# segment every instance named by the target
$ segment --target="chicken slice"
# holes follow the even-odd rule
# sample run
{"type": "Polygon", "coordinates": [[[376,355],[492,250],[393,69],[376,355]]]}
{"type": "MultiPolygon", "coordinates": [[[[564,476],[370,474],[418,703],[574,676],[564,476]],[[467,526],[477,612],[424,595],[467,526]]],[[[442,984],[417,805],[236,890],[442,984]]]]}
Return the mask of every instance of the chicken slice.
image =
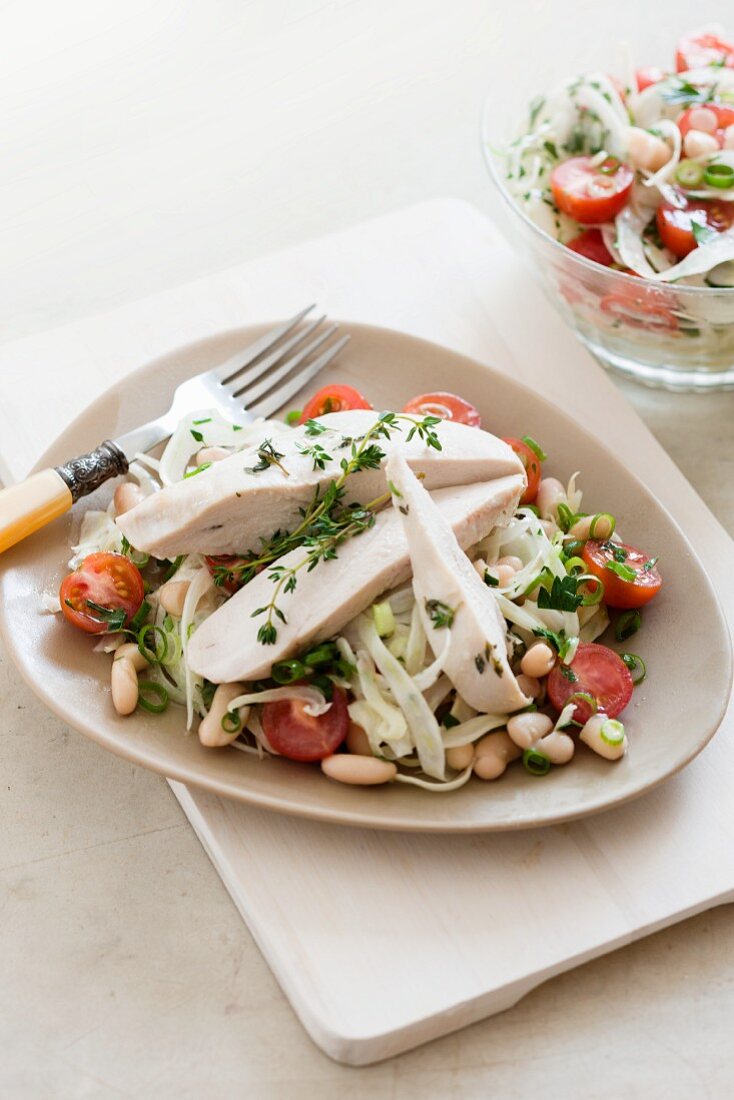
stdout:
{"type": "MultiPolygon", "coordinates": [[[[300,570],[295,591],[277,597],[287,622],[277,621],[277,643],[265,647],[256,638],[263,616],[252,617],[254,611],[272,600],[274,585],[266,570],[255,577],[200,625],[188,644],[188,660],[194,671],[213,682],[248,681],[269,676],[273,663],[299,653],[313,643],[333,636],[383,593],[410,578],[408,545],[400,514],[391,507],[378,515],[373,527],[341,545],[335,559],[323,561],[312,571],[300,570]]],[[[496,526],[508,523],[525,485],[524,476],[516,475],[489,482],[439,490],[434,495],[435,507],[462,546],[468,547],[486,536],[496,526]]],[[[296,549],[277,562],[287,568],[303,560],[304,550],[296,549]]]]}
{"type": "Polygon", "coordinates": [[[480,578],[465,553],[445,515],[422,486],[400,454],[395,451],[386,462],[386,474],[393,488],[393,505],[402,521],[407,540],[413,572],[413,589],[430,646],[436,656],[445,649],[446,631],[450,629],[450,646],[442,669],[465,701],[480,712],[504,714],[517,710],[532,702],[521,691],[508,663],[505,622],[491,591],[480,578]]]}
{"type": "MultiPolygon", "coordinates": [[[[293,430],[291,436],[275,438],[280,465],[263,462],[256,449],[238,452],[196,475],[168,486],[117,518],[118,527],[134,548],[165,558],[193,552],[209,554],[246,553],[257,549],[278,530],[293,530],[303,517],[301,511],[340,474],[340,461],[350,453],[351,443],[367,433],[380,415],[372,410],[355,410],[325,415],[319,420],[327,429],[316,436],[308,434],[305,426],[293,430]],[[317,445],[323,453],[302,453],[302,449],[317,445]]],[[[408,423],[390,437],[374,440],[386,455],[400,446],[412,468],[423,472],[428,489],[486,481],[523,472],[519,459],[503,441],[478,429],[447,421],[436,428],[443,450],[430,449],[417,435],[407,443],[408,423]]],[[[366,469],[348,477],[346,501],[371,502],[387,490],[383,463],[375,469],[366,469]]]]}

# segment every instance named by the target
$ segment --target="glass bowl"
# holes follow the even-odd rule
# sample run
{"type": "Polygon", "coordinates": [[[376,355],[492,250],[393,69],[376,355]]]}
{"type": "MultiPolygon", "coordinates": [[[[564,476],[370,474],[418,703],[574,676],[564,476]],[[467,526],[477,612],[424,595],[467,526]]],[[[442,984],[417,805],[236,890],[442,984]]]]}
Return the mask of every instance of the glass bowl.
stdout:
{"type": "Polygon", "coordinates": [[[693,287],[659,283],[596,264],[556,241],[525,214],[505,186],[502,156],[494,151],[506,147],[487,126],[491,113],[487,104],[483,113],[481,138],[484,157],[494,184],[512,213],[506,224],[510,235],[521,243],[550,301],[603,366],[644,384],[676,390],[703,391],[734,388],[734,288],[693,287]]]}

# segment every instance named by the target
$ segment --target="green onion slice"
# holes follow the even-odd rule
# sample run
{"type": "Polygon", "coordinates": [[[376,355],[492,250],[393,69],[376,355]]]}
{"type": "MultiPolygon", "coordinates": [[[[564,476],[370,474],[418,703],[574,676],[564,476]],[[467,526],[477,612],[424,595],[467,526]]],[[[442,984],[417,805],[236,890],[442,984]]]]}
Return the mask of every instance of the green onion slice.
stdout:
{"type": "Polygon", "coordinates": [[[616,523],[615,517],[608,513],[599,513],[593,516],[589,529],[590,537],[593,539],[597,538],[596,529],[600,520],[605,519],[607,520],[610,526],[610,531],[603,537],[609,538],[615,529],[616,523]]]}
{"type": "Polygon", "coordinates": [[[684,159],[679,163],[675,174],[677,182],[682,186],[689,189],[697,187],[704,181],[704,167],[699,163],[690,159],[684,159]]]}
{"type": "Polygon", "coordinates": [[[167,709],[169,702],[169,697],[168,692],[164,686],[154,681],[140,681],[138,685],[139,691],[138,705],[148,712],[157,714],[163,712],[167,709]]]}
{"type": "Polygon", "coordinates": [[[567,698],[565,702],[565,705],[576,701],[585,703],[587,705],[591,708],[593,713],[596,713],[598,709],[598,703],[596,698],[591,693],[581,691],[574,693],[567,698]]]}
{"type": "Polygon", "coordinates": [[[235,711],[226,711],[221,720],[221,726],[224,731],[229,734],[239,732],[242,725],[242,721],[239,712],[235,711]]]}
{"type": "Polygon", "coordinates": [[[614,573],[622,579],[629,582],[634,582],[637,577],[637,573],[635,569],[622,563],[612,560],[605,564],[606,569],[614,573]]]}
{"type": "Polygon", "coordinates": [[[635,634],[641,628],[642,617],[639,609],[632,609],[622,613],[617,620],[615,627],[615,638],[619,641],[623,641],[635,634]]]}
{"type": "Polygon", "coordinates": [[[734,185],[734,167],[728,164],[718,163],[714,163],[706,166],[704,173],[704,179],[706,183],[713,187],[721,189],[731,189],[734,185]]]}
{"type": "Polygon", "coordinates": [[[626,652],[621,655],[621,658],[632,674],[634,686],[638,685],[646,678],[646,665],[642,658],[638,655],[633,653],[626,652]],[[635,675],[637,671],[639,675],[635,675]]]}
{"type": "Polygon", "coordinates": [[[164,661],[168,653],[168,639],[164,630],[156,625],[149,623],[143,626],[138,633],[137,638],[138,649],[149,664],[159,664],[164,661]],[[152,648],[146,644],[146,637],[149,631],[153,634],[152,648]]]}
{"type": "Polygon", "coordinates": [[[528,435],[522,436],[522,441],[533,451],[540,462],[546,461],[548,457],[547,453],[543,449],[533,438],[528,435]]]}
{"type": "Polygon", "coordinates": [[[550,769],[550,759],[543,753],[533,748],[524,750],[522,760],[526,771],[532,776],[539,777],[546,775],[550,769]]]}
{"type": "Polygon", "coordinates": [[[567,533],[577,518],[578,518],[565,503],[561,502],[557,507],[558,525],[564,533],[567,533]]]}
{"type": "Polygon", "coordinates": [[[610,745],[618,745],[622,743],[624,739],[625,733],[624,724],[614,719],[607,719],[601,726],[599,731],[602,741],[610,745]]]}
{"type": "Polygon", "coordinates": [[[578,570],[583,574],[586,568],[586,564],[583,559],[577,556],[572,556],[565,561],[566,572],[570,574],[578,570]]]}
{"type": "Polygon", "coordinates": [[[605,590],[603,581],[596,577],[590,574],[582,574],[576,578],[578,587],[582,584],[590,584],[594,586],[593,589],[585,591],[582,595],[582,606],[595,606],[602,602],[605,590]]]}
{"type": "Polygon", "coordinates": [[[272,666],[271,675],[272,679],[277,683],[283,685],[288,685],[306,676],[306,668],[302,661],[293,659],[291,660],[284,660],[276,663],[272,666]]]}
{"type": "Polygon", "coordinates": [[[299,422],[302,414],[302,410],[298,409],[287,411],[285,418],[285,422],[290,426],[296,426],[299,422]]]}

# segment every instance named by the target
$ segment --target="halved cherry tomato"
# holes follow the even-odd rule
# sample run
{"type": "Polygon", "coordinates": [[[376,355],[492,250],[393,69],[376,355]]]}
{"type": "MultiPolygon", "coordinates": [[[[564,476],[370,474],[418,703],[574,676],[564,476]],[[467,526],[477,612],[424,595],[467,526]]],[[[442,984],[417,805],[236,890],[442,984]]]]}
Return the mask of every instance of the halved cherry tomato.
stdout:
{"type": "Polygon", "coordinates": [[[712,133],[718,142],[720,148],[724,148],[726,128],[734,124],[734,107],[720,105],[712,103],[707,103],[697,107],[692,107],[682,112],[676,121],[678,127],[683,137],[693,128],[691,120],[692,113],[702,107],[714,113],[717,119],[716,126],[712,133]]]}
{"type": "Polygon", "coordinates": [[[532,504],[536,499],[541,479],[541,461],[533,450],[522,440],[510,437],[502,440],[508,444],[520,459],[525,469],[528,483],[526,488],[520,499],[520,505],[532,504]]]}
{"type": "Polygon", "coordinates": [[[655,66],[642,67],[638,69],[635,74],[638,91],[640,92],[664,79],[667,74],[661,69],[655,66]]]}
{"type": "Polygon", "coordinates": [[[330,413],[358,409],[372,409],[373,407],[362,394],[351,386],[340,384],[333,384],[324,387],[315,394],[307,403],[302,412],[299,423],[330,413]]]}
{"type": "Polygon", "coordinates": [[[277,752],[289,759],[305,762],[314,762],[333,754],[345,738],[350,725],[345,692],[335,688],[330,709],[323,715],[316,717],[306,714],[304,702],[293,699],[263,704],[261,719],[263,729],[268,741],[277,752]]]}
{"type": "MultiPolygon", "coordinates": [[[[215,580],[226,592],[233,594],[243,586],[242,581],[237,578],[237,567],[244,567],[248,565],[248,559],[242,556],[223,554],[224,555],[205,556],[205,562],[210,573],[215,580]]],[[[256,574],[266,567],[262,565],[256,569],[256,574]]]]}
{"type": "Polygon", "coordinates": [[[634,180],[634,173],[629,166],[611,157],[598,165],[592,162],[593,158],[579,155],[556,166],[551,173],[551,188],[555,202],[560,209],[581,224],[598,224],[613,220],[628,202],[634,180]]]}
{"type": "MultiPolygon", "coordinates": [[[[632,675],[620,657],[613,651],[605,646],[594,643],[580,643],[570,667],[556,664],[547,680],[548,696],[554,708],[560,713],[571,696],[576,693],[586,693],[596,700],[597,710],[612,718],[617,717],[629,703],[634,687],[632,675]]],[[[595,713],[594,708],[581,698],[576,704],[573,720],[583,724],[595,713]]]]}
{"type": "Polygon", "coordinates": [[[676,72],[683,72],[706,67],[710,65],[723,65],[729,68],[734,67],[734,45],[726,40],[713,33],[699,33],[681,38],[678,43],[676,53],[676,72]]]}
{"type": "Polygon", "coordinates": [[[140,571],[127,557],[116,553],[98,552],[87,556],[76,570],[64,578],[60,588],[59,597],[63,614],[72,625],[88,633],[102,633],[110,630],[110,621],[97,610],[89,605],[89,601],[111,612],[124,609],[126,623],[137,613],[144,599],[144,584],[140,571]]]}
{"type": "Polygon", "coordinates": [[[697,247],[697,242],[693,232],[693,223],[721,232],[729,229],[734,222],[734,203],[719,201],[688,200],[681,194],[679,206],[668,202],[662,202],[658,208],[656,216],[657,226],[664,245],[678,257],[683,258],[697,247]]]}
{"type": "Polygon", "coordinates": [[[579,236],[566,243],[566,247],[599,264],[610,267],[615,261],[605,244],[601,231],[597,228],[592,228],[582,232],[579,236]]]}
{"type": "Polygon", "coordinates": [[[581,554],[589,573],[601,579],[604,585],[604,601],[608,606],[619,609],[639,608],[649,603],[662,587],[662,579],[654,560],[635,547],[628,544],[589,539],[585,544],[581,554]],[[634,579],[626,579],[608,567],[611,562],[629,568],[635,573],[634,579]]]}
{"type": "Polygon", "coordinates": [[[404,413],[422,417],[429,416],[437,416],[443,419],[458,422],[477,428],[481,427],[481,416],[476,407],[459,396],[452,393],[439,391],[420,395],[413,398],[403,408],[404,413]]]}
{"type": "Polygon", "coordinates": [[[601,299],[600,306],[602,311],[630,327],[654,331],[675,331],[678,327],[678,320],[671,308],[675,303],[670,293],[662,289],[640,285],[620,286],[619,290],[601,299]]]}

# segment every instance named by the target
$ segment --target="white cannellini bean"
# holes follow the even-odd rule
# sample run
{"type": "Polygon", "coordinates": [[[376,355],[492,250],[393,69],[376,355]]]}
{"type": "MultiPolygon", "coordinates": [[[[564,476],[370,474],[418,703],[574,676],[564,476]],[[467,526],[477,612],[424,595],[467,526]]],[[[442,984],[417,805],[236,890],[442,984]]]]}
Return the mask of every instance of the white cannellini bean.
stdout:
{"type": "Polygon", "coordinates": [[[688,122],[690,129],[701,131],[712,135],[718,127],[718,116],[714,111],[706,107],[699,107],[691,110],[688,116],[688,122]]]}
{"type": "Polygon", "coordinates": [[[550,673],[556,663],[556,656],[552,647],[545,642],[541,641],[534,644],[527,650],[520,663],[521,671],[524,675],[538,679],[550,673]]]}
{"type": "Polygon", "coordinates": [[[125,481],[117,486],[114,493],[114,505],[115,511],[118,516],[123,514],[130,510],[142,501],[146,497],[140,486],[130,481],[125,481]]]}
{"type": "Polygon", "coordinates": [[[558,504],[567,501],[566,490],[562,483],[557,479],[550,477],[542,479],[539,485],[536,503],[542,518],[557,520],[557,514],[558,504]]]}
{"type": "Polygon", "coordinates": [[[111,672],[111,691],[113,704],[118,714],[124,716],[131,714],[136,708],[138,700],[138,676],[133,662],[128,658],[113,661],[111,672]]]}
{"type": "Polygon", "coordinates": [[[522,569],[524,564],[518,556],[512,555],[500,557],[496,564],[499,567],[506,567],[510,568],[515,572],[516,572],[522,569]]]}
{"type": "Polygon", "coordinates": [[[446,763],[453,769],[457,771],[463,771],[473,763],[475,752],[473,744],[466,745],[452,747],[446,750],[446,763]]]}
{"type": "Polygon", "coordinates": [[[473,771],[478,778],[485,780],[493,780],[499,778],[505,771],[508,764],[522,756],[522,750],[514,743],[505,730],[499,730],[487,734],[476,744],[473,771]]]}
{"type": "Polygon", "coordinates": [[[363,728],[354,722],[350,722],[349,730],[346,739],[346,745],[350,754],[370,757],[373,755],[367,734],[363,728]]]}
{"type": "Polygon", "coordinates": [[[377,785],[387,783],[394,779],[397,774],[397,769],[394,763],[372,757],[340,753],[326,757],[321,762],[321,769],[328,777],[336,781],[352,785],[377,785]]]}
{"type": "Polygon", "coordinates": [[[177,618],[182,616],[185,599],[190,585],[190,581],[177,581],[173,580],[164,584],[159,590],[158,595],[160,604],[167,613],[177,618]]]}
{"type": "Polygon", "coordinates": [[[542,753],[555,765],[564,765],[572,759],[575,749],[574,740],[567,734],[560,730],[554,730],[541,739],[533,748],[542,753]]]}
{"type": "Polygon", "coordinates": [[[729,125],[724,132],[724,148],[729,149],[734,149],[734,125],[729,125]]]}
{"type": "Polygon", "coordinates": [[[141,652],[137,644],[130,642],[126,642],[119,647],[115,652],[114,657],[114,661],[119,661],[125,659],[130,660],[135,668],[136,672],[140,672],[150,667],[148,662],[141,652]]]}
{"type": "Polygon", "coordinates": [[[206,463],[212,463],[217,462],[229,457],[232,452],[225,448],[217,446],[209,446],[200,449],[196,456],[196,462],[198,467],[206,463]]]}
{"type": "Polygon", "coordinates": [[[585,540],[591,537],[595,539],[608,539],[613,531],[613,523],[605,513],[582,517],[571,526],[568,533],[575,539],[585,540]]]}
{"type": "Polygon", "coordinates": [[[239,712],[241,720],[240,725],[233,731],[225,730],[222,725],[222,721],[227,711],[230,702],[238,696],[244,694],[245,688],[243,684],[235,682],[219,685],[215,690],[210,709],[199,725],[198,732],[199,740],[203,746],[213,748],[225,747],[237,738],[246,724],[249,715],[250,707],[242,707],[239,712]]]}
{"type": "Polygon", "coordinates": [[[522,673],[515,678],[523,694],[534,699],[538,698],[542,693],[542,688],[539,680],[535,677],[531,677],[522,673]]]}
{"type": "Polygon", "coordinates": [[[717,139],[712,135],[701,130],[691,129],[686,133],[683,143],[684,151],[687,157],[693,158],[719,150],[719,145],[717,139]]]}
{"type": "MultiPolygon", "coordinates": [[[[602,727],[611,720],[604,714],[594,714],[586,723],[579,734],[579,738],[590,748],[599,755],[609,760],[618,760],[626,753],[628,744],[626,734],[624,734],[621,741],[610,744],[602,737],[602,727]]],[[[614,730],[623,724],[614,722],[614,730]]]]}
{"type": "Polygon", "coordinates": [[[522,750],[532,747],[553,730],[553,721],[546,715],[536,712],[528,712],[512,716],[507,723],[507,733],[515,744],[522,750]]]}
{"type": "Polygon", "coordinates": [[[654,172],[667,163],[671,155],[671,148],[663,139],[643,129],[636,127],[630,127],[627,132],[628,159],[633,167],[647,171],[654,172]]]}

